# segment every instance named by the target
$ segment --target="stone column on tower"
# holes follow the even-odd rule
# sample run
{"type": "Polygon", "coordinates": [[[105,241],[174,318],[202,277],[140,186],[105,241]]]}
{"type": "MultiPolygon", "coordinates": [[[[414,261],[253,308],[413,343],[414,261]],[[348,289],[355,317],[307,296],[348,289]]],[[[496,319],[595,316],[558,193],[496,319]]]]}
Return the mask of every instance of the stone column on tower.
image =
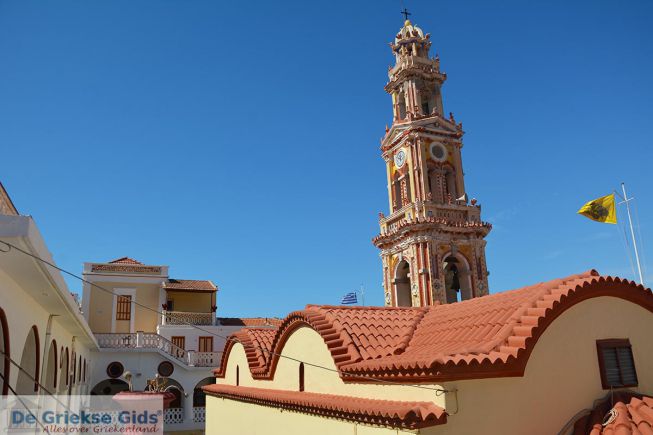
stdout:
{"type": "Polygon", "coordinates": [[[392,96],[393,122],[382,140],[381,149],[386,166],[390,213],[379,215],[381,233],[372,240],[381,251],[386,306],[423,306],[438,303],[451,303],[488,294],[488,289],[484,239],[491,229],[491,225],[481,220],[481,208],[475,200],[469,201],[465,189],[461,150],[463,132],[461,123],[456,123],[452,114],[444,117],[441,89],[447,75],[440,71],[439,57],[429,58],[430,37],[407,19],[391,45],[396,64],[388,70],[389,80],[384,89],[392,96]]]}

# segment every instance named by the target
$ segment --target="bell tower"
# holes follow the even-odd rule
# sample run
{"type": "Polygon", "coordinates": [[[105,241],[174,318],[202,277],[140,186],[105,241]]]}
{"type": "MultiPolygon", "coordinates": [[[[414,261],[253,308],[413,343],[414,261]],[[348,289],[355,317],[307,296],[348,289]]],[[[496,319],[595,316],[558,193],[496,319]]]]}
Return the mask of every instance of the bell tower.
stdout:
{"type": "Polygon", "coordinates": [[[385,304],[389,306],[424,306],[439,303],[451,303],[488,294],[488,285],[485,255],[485,237],[491,229],[491,225],[480,220],[481,208],[474,198],[469,202],[465,187],[461,153],[463,132],[461,123],[456,123],[452,113],[445,119],[441,91],[447,75],[440,71],[439,57],[429,58],[430,37],[407,19],[391,45],[396,64],[388,68],[389,81],[384,88],[392,96],[393,122],[381,142],[382,156],[386,164],[390,215],[379,214],[380,234],[372,240],[381,251],[385,304]]]}

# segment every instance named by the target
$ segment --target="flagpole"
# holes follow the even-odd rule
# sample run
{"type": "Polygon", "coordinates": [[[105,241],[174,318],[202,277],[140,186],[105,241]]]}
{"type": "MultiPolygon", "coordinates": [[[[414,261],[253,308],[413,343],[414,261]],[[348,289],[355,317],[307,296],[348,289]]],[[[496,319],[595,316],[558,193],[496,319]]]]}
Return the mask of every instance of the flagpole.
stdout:
{"type": "Polygon", "coordinates": [[[635,255],[637,265],[640,284],[644,285],[644,283],[639,255],[635,236],[634,232],[629,203],[633,198],[628,198],[625,187],[625,183],[622,182],[621,185],[624,197],[624,201],[626,205],[629,224],[635,255]]]}

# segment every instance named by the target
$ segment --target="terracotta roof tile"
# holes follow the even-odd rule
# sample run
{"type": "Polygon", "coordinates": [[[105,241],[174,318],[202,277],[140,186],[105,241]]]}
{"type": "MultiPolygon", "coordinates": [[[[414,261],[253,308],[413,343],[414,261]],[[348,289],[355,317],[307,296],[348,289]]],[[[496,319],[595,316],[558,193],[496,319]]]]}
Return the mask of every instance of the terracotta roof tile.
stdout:
{"type": "Polygon", "coordinates": [[[266,326],[269,327],[276,327],[280,325],[283,319],[275,318],[267,318],[263,317],[249,318],[231,318],[221,317],[217,319],[220,324],[225,326],[262,327],[266,326]]]}
{"type": "Polygon", "coordinates": [[[110,264],[129,264],[142,265],[144,264],[140,262],[129,257],[123,257],[107,262],[110,264]]]}
{"type": "Polygon", "coordinates": [[[408,402],[372,399],[317,393],[267,389],[217,384],[202,387],[207,394],[228,399],[268,406],[311,414],[370,424],[401,428],[417,429],[446,423],[446,414],[444,410],[431,402],[408,402]]]}
{"type": "Polygon", "coordinates": [[[586,415],[577,420],[574,425],[573,435],[653,435],[653,398],[629,391],[617,391],[599,403],[586,415]]]}
{"type": "MultiPolygon", "coordinates": [[[[296,328],[308,325],[322,336],[344,380],[361,382],[361,376],[412,381],[437,381],[495,376],[520,376],[523,372],[530,353],[539,337],[550,323],[562,312],[576,303],[588,298],[608,295],[623,298],[639,304],[653,311],[653,293],[640,285],[618,278],[600,276],[595,270],[585,273],[457,303],[420,308],[353,307],[308,305],[304,310],[291,313],[276,329],[272,340],[268,331],[263,352],[274,357],[252,356],[250,369],[254,378],[269,379],[273,378],[278,356],[287,338],[296,328]]],[[[253,338],[246,339],[241,331],[239,336],[227,340],[221,366],[223,369],[233,343],[241,341],[249,355],[255,355],[254,351],[246,348],[256,342],[253,338]]],[[[215,371],[217,377],[225,376],[221,368],[215,371]]]]}
{"type": "Polygon", "coordinates": [[[212,292],[217,290],[217,287],[209,280],[196,280],[174,279],[170,279],[164,283],[163,287],[165,290],[182,291],[203,291],[212,292]]]}

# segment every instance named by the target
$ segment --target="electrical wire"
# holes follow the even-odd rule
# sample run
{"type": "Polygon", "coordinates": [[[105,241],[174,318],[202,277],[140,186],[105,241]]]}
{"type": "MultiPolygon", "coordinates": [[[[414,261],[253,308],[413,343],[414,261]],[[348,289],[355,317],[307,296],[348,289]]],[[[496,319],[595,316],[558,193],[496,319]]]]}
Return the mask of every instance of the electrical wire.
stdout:
{"type": "MultiPolygon", "coordinates": [[[[30,415],[48,435],[50,432],[26,404],[23,400],[20,395],[18,395],[14,388],[10,386],[9,380],[5,378],[4,374],[0,374],[0,377],[4,383],[24,408],[28,411],[30,415]]],[[[8,359],[21,370],[27,373],[20,365],[18,365],[2,351],[0,351],[5,357],[5,359],[8,359]]],[[[40,382],[39,384],[37,380],[36,382],[40,387],[40,382]]]]}
{"type": "MultiPolygon", "coordinates": [[[[38,389],[42,390],[50,396],[54,398],[58,403],[64,407],[69,411],[72,411],[67,405],[58,398],[56,394],[55,394],[50,391],[43,385],[23,367],[11,358],[8,354],[1,350],[0,351],[0,355],[2,355],[5,360],[10,362],[13,365],[18,368],[18,370],[24,373],[28,378],[30,380],[40,387],[38,389]]],[[[7,385],[10,389],[11,387],[7,381],[7,385]]]]}
{"type": "MultiPolygon", "coordinates": [[[[101,286],[89,281],[74,273],[66,270],[38,256],[24,250],[6,241],[0,240],[0,242],[8,246],[9,250],[4,252],[14,249],[47,265],[57,270],[107,293],[117,297],[122,296],[114,292],[101,286]]],[[[346,376],[352,378],[375,382],[382,384],[395,385],[433,391],[439,396],[445,393],[456,391],[440,388],[436,388],[413,384],[405,384],[400,382],[377,378],[369,376],[352,374],[347,373],[346,376]]],[[[269,355],[279,357],[313,367],[342,375],[343,374],[340,370],[308,362],[272,351],[259,346],[253,346],[257,349],[269,355]]],[[[209,335],[228,340],[229,336],[224,336],[183,320],[178,323],[189,326],[209,335]]],[[[162,311],[145,305],[136,301],[132,301],[131,303],[142,308],[160,315],[165,315],[162,311]]],[[[217,353],[224,353],[224,350],[216,352],[217,353]]]]}

